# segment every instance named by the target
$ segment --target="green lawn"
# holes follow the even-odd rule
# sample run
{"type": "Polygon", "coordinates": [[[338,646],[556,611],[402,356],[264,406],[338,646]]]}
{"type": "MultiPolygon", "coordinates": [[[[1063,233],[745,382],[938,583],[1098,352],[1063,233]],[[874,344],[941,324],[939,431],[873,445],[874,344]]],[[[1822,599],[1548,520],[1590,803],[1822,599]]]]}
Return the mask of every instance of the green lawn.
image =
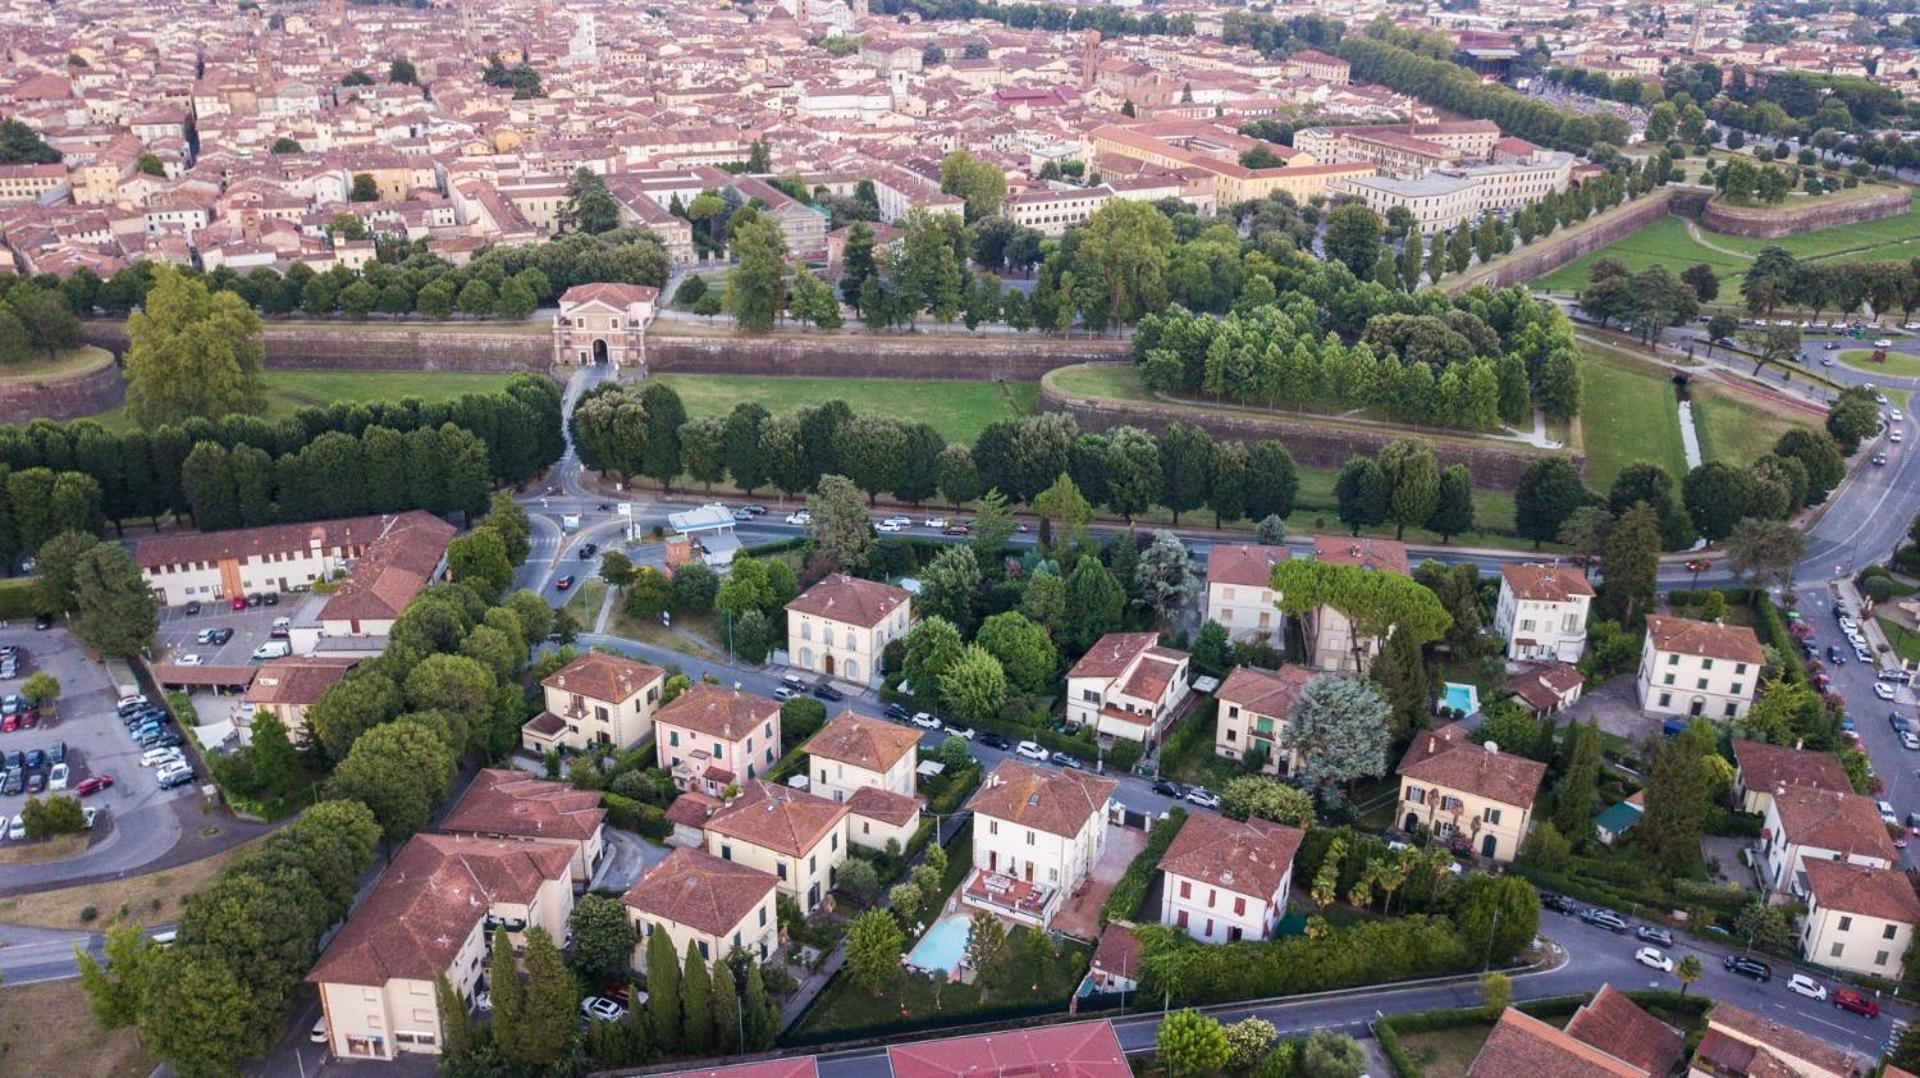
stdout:
{"type": "Polygon", "coordinates": [[[1908,630],[1885,617],[1877,619],[1890,644],[1901,659],[1910,662],[1920,662],[1920,635],[1908,630]]]}
{"type": "Polygon", "coordinates": [[[1838,353],[1838,360],[1847,366],[1870,373],[1882,373],[1897,377],[1920,378],[1920,356],[1888,350],[1885,363],[1877,363],[1872,360],[1873,350],[1848,350],[1838,353]]]}
{"type": "Polygon", "coordinates": [[[725,417],[739,402],[758,402],[776,414],[842,399],[859,412],[875,412],[908,422],[928,422],[952,441],[970,443],[991,422],[1033,413],[1038,395],[1037,383],[949,380],[803,378],[731,375],[666,374],[655,378],[677,390],[690,416],[711,415],[725,417]]]}
{"type": "Polygon", "coordinates": [[[1657,365],[1641,363],[1596,348],[1583,349],[1585,379],[1582,413],[1589,487],[1604,492],[1627,464],[1643,460],[1658,464],[1677,478],[1687,472],[1679,428],[1675,387],[1657,365]]]}
{"type": "Polygon", "coordinates": [[[1424,1078],[1464,1078],[1493,1028],[1490,1022],[1452,1028],[1399,1034],[1399,1043],[1409,1059],[1420,1066],[1424,1078]]]}
{"type": "Polygon", "coordinates": [[[1695,422],[1703,459],[1743,466],[1772,451],[1780,436],[1793,427],[1818,425],[1761,406],[1738,391],[1722,385],[1696,383],[1691,392],[1695,422]]]}
{"type": "Polygon", "coordinates": [[[1699,243],[1688,234],[1685,219],[1672,215],[1665,216],[1608,246],[1572,262],[1533,283],[1536,289],[1563,293],[1576,292],[1585,286],[1592,263],[1600,258],[1616,258],[1634,272],[1658,262],[1677,272],[1701,262],[1713,266],[1723,279],[1722,300],[1737,283],[1726,279],[1741,274],[1760,249],[1777,245],[1801,259],[1843,258],[1852,261],[1905,259],[1920,254],[1920,209],[1910,209],[1908,213],[1883,219],[1823,229],[1788,237],[1759,238],[1703,233],[1716,250],[1699,243]]]}
{"type": "Polygon", "coordinates": [[[1086,364],[1057,369],[1047,375],[1048,383],[1061,392],[1089,396],[1138,401],[1153,400],[1153,395],[1142,385],[1136,366],[1120,364],[1086,364]]]}
{"type": "Polygon", "coordinates": [[[51,360],[39,354],[25,361],[0,368],[0,383],[29,382],[45,382],[90,372],[113,362],[113,355],[105,349],[84,345],[71,350],[60,352],[51,360]]]}
{"type": "Polygon", "coordinates": [[[893,987],[877,995],[855,984],[844,970],[828,984],[792,1032],[803,1044],[862,1035],[857,1031],[877,1032],[965,1024],[975,1012],[1055,1004],[1063,1012],[1069,997],[1088,967],[1090,948],[1065,942],[1056,956],[1035,951],[1031,931],[1023,927],[1013,927],[1007,934],[1008,969],[983,1003],[978,984],[949,983],[903,968],[893,987]]]}
{"type": "MultiPolygon", "coordinates": [[[[424,401],[452,399],[470,393],[485,393],[503,388],[513,375],[507,373],[350,371],[268,371],[264,375],[268,390],[268,419],[279,418],[308,405],[324,407],[336,401],[359,402],[414,397],[424,401]]],[[[112,430],[128,430],[134,425],[124,405],[92,417],[112,430]]]]}

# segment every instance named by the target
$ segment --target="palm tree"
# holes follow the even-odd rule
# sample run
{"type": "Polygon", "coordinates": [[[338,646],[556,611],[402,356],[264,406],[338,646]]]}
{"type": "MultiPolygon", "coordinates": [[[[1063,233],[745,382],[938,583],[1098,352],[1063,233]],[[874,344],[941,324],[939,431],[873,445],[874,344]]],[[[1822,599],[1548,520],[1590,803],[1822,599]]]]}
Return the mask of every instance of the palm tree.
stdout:
{"type": "Polygon", "coordinates": [[[1689,987],[1701,979],[1703,973],[1702,964],[1697,955],[1689,954],[1684,956],[1677,965],[1674,974],[1682,986],[1681,994],[1684,997],[1689,987]]]}

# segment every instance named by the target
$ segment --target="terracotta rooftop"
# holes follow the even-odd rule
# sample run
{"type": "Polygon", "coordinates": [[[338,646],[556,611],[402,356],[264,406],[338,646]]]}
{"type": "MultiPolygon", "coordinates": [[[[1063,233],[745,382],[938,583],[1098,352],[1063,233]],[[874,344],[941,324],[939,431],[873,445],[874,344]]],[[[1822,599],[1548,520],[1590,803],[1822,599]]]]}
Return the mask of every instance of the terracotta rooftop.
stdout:
{"type": "Polygon", "coordinates": [[[1581,597],[1591,598],[1597,594],[1581,571],[1569,567],[1530,565],[1505,565],[1501,570],[1503,580],[1517,598],[1530,601],[1562,603],[1581,597]]]}
{"type": "Polygon", "coordinates": [[[1763,742],[1735,739],[1732,746],[1741,782],[1748,789],[1770,793],[1783,785],[1848,792],[1854,791],[1851,782],[1837,756],[1830,752],[1805,750],[1763,742]]]}
{"type": "Polygon", "coordinates": [[[1195,814],[1189,817],[1160,860],[1160,869],[1261,900],[1273,895],[1287,874],[1305,832],[1298,829],[1262,820],[1235,821],[1213,814],[1195,814]]]}
{"type": "Polygon", "coordinates": [[[342,679],[350,668],[360,661],[355,657],[317,656],[289,656],[267,662],[258,668],[246,697],[248,701],[257,705],[305,706],[316,702],[326,689],[342,679]]]}
{"type": "Polygon", "coordinates": [[[382,986],[394,978],[429,980],[448,968],[461,947],[494,903],[527,904],[544,882],[557,881],[568,887],[571,851],[564,846],[424,833],[410,839],[336,936],[306,978],[311,982],[382,986]]]}
{"type": "Polygon", "coordinates": [[[365,548],[345,579],[319,612],[321,621],[364,620],[385,620],[397,618],[413,598],[430,583],[457,531],[452,525],[423,512],[414,511],[390,518],[386,527],[365,548]]]}
{"type": "Polygon", "coordinates": [[[655,722],[669,724],[728,741],[739,741],[777,719],[781,705],[774,700],[726,688],[707,682],[698,682],[655,713],[655,722]]]}
{"type": "Polygon", "coordinates": [[[1135,980],[1139,979],[1142,945],[1129,925],[1114,922],[1108,924],[1102,933],[1091,959],[1090,968],[1135,980]]]}
{"type": "Polygon", "coordinates": [[[624,894],[622,902],[649,920],[671,922],[717,938],[727,935],[777,887],[775,875],[689,847],[677,847],[643,876],[624,894]]]}
{"type": "Polygon", "coordinates": [[[836,761],[883,774],[903,757],[914,752],[920,740],[920,733],[914,729],[859,715],[850,711],[843,711],[801,746],[801,751],[810,755],[836,761]]]}
{"type": "Polygon", "coordinates": [[[1549,710],[1560,705],[1561,696],[1582,683],[1585,679],[1572,664],[1555,662],[1522,670],[1508,679],[1506,686],[1538,711],[1549,710]]]}
{"type": "Polygon", "coordinates": [[[1899,858],[1872,798],[1850,792],[1789,786],[1774,788],[1773,811],[1779,816],[1782,835],[1789,843],[1805,847],[1875,857],[1892,864],[1899,858]]]}
{"type": "Polygon", "coordinates": [[[1855,914],[1913,925],[1920,925],[1920,900],[1904,872],[1896,869],[1879,869],[1842,862],[1809,858],[1803,863],[1810,893],[1819,906],[1845,913],[1855,914]]]}
{"type": "Polygon", "coordinates": [[[887,1049],[892,1078],[1115,1078],[1131,1078],[1131,1068],[1109,1021],[1102,1020],[893,1045],[887,1049]]]}
{"type": "Polygon", "coordinates": [[[1314,539],[1314,557],[1316,561],[1347,565],[1392,572],[1405,576],[1411,575],[1407,551],[1404,543],[1384,539],[1319,536],[1314,539]]]}
{"type": "Polygon", "coordinates": [[[517,770],[488,768],[481,770],[440,824],[440,830],[533,838],[585,840],[591,838],[606,816],[598,792],[574,789],[570,784],[537,778],[517,770]]]}
{"type": "Polygon", "coordinates": [[[1136,659],[1158,645],[1158,634],[1153,632],[1117,633],[1103,635],[1068,672],[1068,678],[1113,678],[1122,675],[1136,659]]]}
{"type": "Polygon", "coordinates": [[[1301,691],[1316,675],[1311,669],[1291,664],[1283,664],[1278,672],[1269,672],[1243,665],[1234,668],[1215,694],[1219,701],[1236,705],[1255,714],[1282,719],[1288,717],[1301,691]]]}
{"type": "Polygon", "coordinates": [[[1509,1007],[1503,1013],[1467,1071],[1469,1078],[1509,1078],[1526,1075],[1550,1075],[1554,1078],[1648,1078],[1644,1070],[1575,1038],[1549,1024],[1509,1007]]]}
{"type": "Polygon", "coordinates": [[[876,787],[866,786],[857,790],[845,803],[852,814],[883,822],[895,827],[902,826],[914,818],[920,810],[920,800],[915,797],[876,787]]]}
{"type": "Polygon", "coordinates": [[[710,816],[705,825],[706,829],[791,856],[803,856],[821,842],[849,813],[846,806],[804,791],[755,779],[746,783],[740,795],[710,816]]]}
{"type": "Polygon", "coordinates": [[[1272,566],[1290,559],[1290,551],[1287,547],[1253,544],[1213,546],[1207,557],[1206,580],[1208,584],[1218,583],[1261,588],[1269,587],[1272,566]]]}
{"type": "Polygon", "coordinates": [[[541,684],[545,687],[577,694],[590,699],[611,703],[622,703],[643,690],[654,681],[664,679],[666,673],[662,668],[601,652],[589,652],[544,679],[541,684]]]}
{"type": "Polygon", "coordinates": [[[1514,754],[1495,751],[1494,746],[1476,744],[1468,739],[1466,727],[1456,723],[1431,731],[1423,731],[1416,735],[1397,769],[1401,776],[1430,784],[1476,794],[1506,805],[1531,808],[1546,770],[1546,765],[1514,754]]]}
{"type": "MultiPolygon", "coordinates": [[[[227,558],[240,559],[276,554],[363,547],[385,532],[395,517],[377,515],[293,524],[276,525],[211,532],[192,532],[143,537],[135,543],[135,562],[144,568],[200,561],[215,562],[227,558]]],[[[431,516],[417,511],[402,516],[431,516]]]]}
{"type": "Polygon", "coordinates": [[[787,611],[817,616],[844,623],[869,628],[875,627],[912,598],[906,590],[882,583],[833,573],[787,604],[787,611]]]}
{"type": "Polygon", "coordinates": [[[1647,620],[1647,631],[1657,651],[1683,654],[1759,665],[1765,660],[1754,630],[1743,626],[1731,626],[1682,618],[1649,616],[1647,620]]]}
{"type": "Polygon", "coordinates": [[[1609,984],[1603,984],[1591,999],[1578,1010],[1565,1028],[1565,1033],[1573,1038],[1627,1062],[1654,1076],[1670,1075],[1685,1051],[1685,1037],[1681,1032],[1661,1022],[1609,984]]]}
{"type": "Polygon", "coordinates": [[[624,309],[631,304],[652,302],[658,297],[658,289],[648,286],[608,282],[573,285],[558,298],[561,303],[574,304],[593,302],[601,302],[619,309],[624,309]]]}
{"type": "Polygon", "coordinates": [[[1090,817],[1102,812],[1118,785],[1115,780],[1096,777],[1074,769],[1057,771],[1045,770],[1007,759],[1001,762],[967,801],[966,807],[971,811],[1068,838],[1077,835],[1090,817]]]}
{"type": "Polygon", "coordinates": [[[817,1078],[817,1069],[814,1056],[805,1056],[796,1058],[773,1059],[724,1067],[687,1070],[669,1072],[655,1078],[817,1078]]]}
{"type": "Polygon", "coordinates": [[[1859,1070],[1858,1062],[1853,1054],[1809,1034],[1785,1026],[1724,1001],[1717,1001],[1708,1015],[1710,1029],[1708,1040],[1718,1031],[1711,1027],[1721,1027],[1743,1040],[1760,1044],[1780,1055],[1806,1061],[1837,1074],[1852,1074],[1859,1070]]]}

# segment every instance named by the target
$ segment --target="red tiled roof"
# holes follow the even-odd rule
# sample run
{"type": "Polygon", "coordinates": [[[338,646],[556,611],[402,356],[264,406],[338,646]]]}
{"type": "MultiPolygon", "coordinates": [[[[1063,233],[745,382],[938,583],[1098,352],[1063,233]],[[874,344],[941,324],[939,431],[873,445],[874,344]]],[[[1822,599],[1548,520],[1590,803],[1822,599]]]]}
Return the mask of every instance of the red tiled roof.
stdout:
{"type": "Polygon", "coordinates": [[[1160,860],[1160,869],[1262,900],[1274,895],[1289,870],[1305,832],[1298,829],[1262,820],[1252,819],[1242,822],[1211,814],[1195,814],[1189,817],[1160,860]]]}
{"type": "Polygon", "coordinates": [[[1904,872],[1896,869],[1879,869],[1842,862],[1807,858],[1804,867],[1810,892],[1818,905],[1841,912],[1861,915],[1912,925],[1920,925],[1920,901],[1904,872]]]}
{"type": "Polygon", "coordinates": [[[623,903],[647,919],[683,925],[710,936],[725,936],[776,888],[777,880],[773,874],[686,847],[678,847],[651,869],[623,895],[623,903]]]}
{"type": "Polygon", "coordinates": [[[669,724],[728,741],[739,741],[779,716],[780,705],[777,701],[700,681],[655,713],[655,722],[669,724]]]}
{"type": "Polygon", "coordinates": [[[1758,665],[1765,660],[1754,630],[1743,626],[1731,626],[1682,618],[1649,616],[1647,620],[1647,631],[1657,651],[1692,655],[1758,665]]]}
{"type": "Polygon", "coordinates": [[[1109,1022],[1102,1020],[970,1036],[891,1045],[887,1049],[892,1078],[1029,1078],[1131,1078],[1132,1070],[1109,1022]]]}
{"type": "Polygon", "coordinates": [[[1468,1069],[1469,1078],[1509,1078],[1531,1075],[1559,1078],[1648,1078],[1644,1070],[1583,1042],[1546,1023],[1510,1007],[1505,1010],[1468,1069]]]}
{"type": "Polygon", "coordinates": [[[1290,551],[1287,547],[1255,544],[1236,544],[1213,547],[1207,557],[1206,582],[1265,588],[1269,586],[1272,566],[1290,559],[1290,551]]]}
{"type": "Polygon", "coordinates": [[[656,1078],[818,1078],[815,1057],[807,1057],[773,1059],[722,1067],[676,1071],[656,1076],[656,1078]]]}
{"type": "Polygon", "coordinates": [[[800,747],[808,755],[836,761],[883,774],[903,757],[915,751],[921,736],[916,730],[860,715],[850,711],[843,711],[800,747]]]}
{"type": "Polygon", "coordinates": [[[621,703],[641,692],[654,681],[664,679],[666,673],[662,668],[601,652],[589,652],[543,680],[543,686],[581,695],[591,699],[613,703],[621,703]]]}
{"type": "Polygon", "coordinates": [[[1139,976],[1142,945],[1129,926],[1110,922],[1102,933],[1091,959],[1090,968],[1137,980],[1139,976]]]}
{"type": "Polygon", "coordinates": [[[367,545],[346,579],[321,608],[320,620],[381,620],[397,618],[416,594],[429,584],[457,530],[452,525],[423,512],[415,511],[388,518],[386,527],[367,545]]]}
{"type": "Polygon", "coordinates": [[[1773,805],[1785,839],[1791,844],[1842,853],[1876,857],[1891,864],[1900,857],[1871,798],[1846,791],[1816,789],[1800,785],[1774,789],[1773,805]]]}
{"type": "Polygon", "coordinates": [[[578,304],[592,302],[601,302],[623,310],[631,304],[652,302],[658,297],[658,289],[647,286],[608,282],[573,285],[559,297],[559,302],[566,304],[578,304]]]}
{"type": "Polygon", "coordinates": [[[1838,757],[1831,752],[1807,750],[1742,739],[1733,739],[1732,746],[1741,781],[1747,789],[1771,794],[1781,786],[1798,786],[1852,793],[1852,784],[1838,757]]]}
{"type": "Polygon", "coordinates": [[[577,789],[566,783],[537,778],[518,770],[490,768],[481,770],[440,824],[440,829],[449,832],[473,832],[535,838],[588,840],[600,826],[605,816],[598,792],[577,789]]]}
{"type": "Polygon", "coordinates": [[[1672,1072],[1684,1052],[1684,1034],[1661,1022],[1609,984],[1603,984],[1591,999],[1578,1010],[1565,1028],[1566,1035],[1638,1067],[1650,1075],[1664,1077],[1672,1072]]]}
{"type": "Polygon", "coordinates": [[[1404,576],[1411,576],[1407,551],[1404,543],[1391,540],[1367,538],[1352,538],[1319,536],[1315,538],[1314,555],[1316,561],[1355,566],[1391,572],[1404,576]]]}
{"type": "Polygon", "coordinates": [[[1077,835],[1090,817],[1101,812],[1118,784],[1114,780],[1095,777],[1076,770],[1047,771],[1008,759],[1002,761],[967,801],[966,807],[971,811],[1057,835],[1069,837],[1077,835]]]}
{"type": "Polygon", "coordinates": [[[1151,632],[1136,633],[1109,633],[1101,637],[1068,672],[1068,678],[1119,677],[1136,658],[1158,644],[1158,634],[1151,632]]]}
{"type": "Polygon", "coordinates": [[[1522,565],[1508,565],[1501,568],[1503,580],[1519,599],[1531,601],[1562,603],[1581,597],[1592,598],[1596,593],[1580,570],[1558,566],[1522,565]]]}
{"type": "Polygon", "coordinates": [[[917,815],[920,809],[920,800],[915,797],[874,787],[861,787],[845,802],[852,814],[883,822],[895,827],[903,826],[917,815]]]}
{"type": "Polygon", "coordinates": [[[355,657],[323,656],[290,656],[270,661],[259,667],[247,694],[247,700],[257,705],[278,705],[303,706],[313,704],[331,686],[343,678],[349,669],[361,661],[355,657]]]}
{"type": "Polygon", "coordinates": [[[1269,672],[1243,665],[1234,668],[1215,694],[1219,701],[1236,705],[1255,714],[1280,719],[1288,717],[1300,693],[1316,674],[1312,670],[1292,664],[1283,664],[1278,672],[1269,672]]]}
{"type": "Polygon", "coordinates": [[[1854,1054],[1814,1036],[1785,1026],[1724,1001],[1717,1001],[1708,1015],[1710,1029],[1708,1039],[1720,1032],[1710,1027],[1718,1026],[1784,1055],[1803,1060],[1838,1074],[1850,1074],[1859,1069],[1854,1054]]]}
{"type": "Polygon", "coordinates": [[[709,817],[705,825],[706,829],[791,856],[803,856],[817,845],[849,813],[847,807],[810,793],[760,780],[750,780],[739,796],[709,817]]]}
{"type": "Polygon", "coordinates": [[[1547,768],[1545,764],[1469,741],[1465,727],[1456,722],[1438,730],[1419,732],[1409,747],[1398,768],[1399,775],[1435,785],[1479,795],[1503,804],[1531,808],[1547,768]]]}
{"type": "Polygon", "coordinates": [[[557,880],[568,886],[571,851],[564,846],[424,833],[408,841],[308,974],[308,982],[382,986],[394,978],[429,980],[446,970],[463,944],[493,903],[529,904],[543,883],[557,880]]]}
{"type": "Polygon", "coordinates": [[[833,573],[787,604],[787,611],[818,616],[843,623],[869,628],[876,626],[902,605],[910,601],[912,595],[903,589],[879,582],[833,573]]]}

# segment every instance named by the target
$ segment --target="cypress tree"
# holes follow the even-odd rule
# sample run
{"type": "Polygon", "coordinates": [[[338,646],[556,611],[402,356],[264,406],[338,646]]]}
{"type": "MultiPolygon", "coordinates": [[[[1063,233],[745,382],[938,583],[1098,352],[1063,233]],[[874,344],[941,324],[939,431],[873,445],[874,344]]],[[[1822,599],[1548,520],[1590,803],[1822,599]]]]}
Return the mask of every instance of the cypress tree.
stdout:
{"type": "Polygon", "coordinates": [[[714,1047],[718,1052],[731,1055],[740,1052],[744,1022],[741,1013],[736,983],[730,966],[718,956],[712,962],[710,973],[710,1011],[712,1018],[714,1047]]]}
{"type": "Polygon", "coordinates": [[[702,958],[694,941],[689,939],[680,984],[683,1023],[680,1049],[684,1054],[703,1055],[710,1051],[713,1045],[713,1015],[710,1009],[711,990],[707,964],[702,958]]]}
{"type": "Polygon", "coordinates": [[[493,937],[488,979],[492,998],[492,1027],[494,1044],[503,1058],[515,1058],[525,1018],[525,990],[519,977],[510,940],[504,928],[497,928],[493,937]]]}
{"type": "Polygon", "coordinates": [[[1575,840],[1591,832],[1600,768],[1600,743],[1599,732],[1593,720],[1589,721],[1570,734],[1571,746],[1565,771],[1557,791],[1553,822],[1562,835],[1575,840]]]}
{"type": "Polygon", "coordinates": [[[777,1031],[778,1017],[767,996],[760,964],[756,962],[748,965],[745,981],[745,1000],[743,1017],[745,1040],[743,1047],[745,1051],[763,1051],[771,1047],[777,1031]]]}
{"type": "Polygon", "coordinates": [[[661,1052],[673,1052],[681,1046],[681,1024],[680,969],[671,942],[662,926],[655,924],[648,938],[645,957],[648,998],[647,1007],[654,1042],[661,1052]]]}
{"type": "Polygon", "coordinates": [[[436,975],[435,986],[436,1006],[441,1029],[441,1043],[444,1056],[450,1060],[464,1059],[473,1050],[476,1033],[467,1005],[454,991],[444,972],[436,975]]]}

